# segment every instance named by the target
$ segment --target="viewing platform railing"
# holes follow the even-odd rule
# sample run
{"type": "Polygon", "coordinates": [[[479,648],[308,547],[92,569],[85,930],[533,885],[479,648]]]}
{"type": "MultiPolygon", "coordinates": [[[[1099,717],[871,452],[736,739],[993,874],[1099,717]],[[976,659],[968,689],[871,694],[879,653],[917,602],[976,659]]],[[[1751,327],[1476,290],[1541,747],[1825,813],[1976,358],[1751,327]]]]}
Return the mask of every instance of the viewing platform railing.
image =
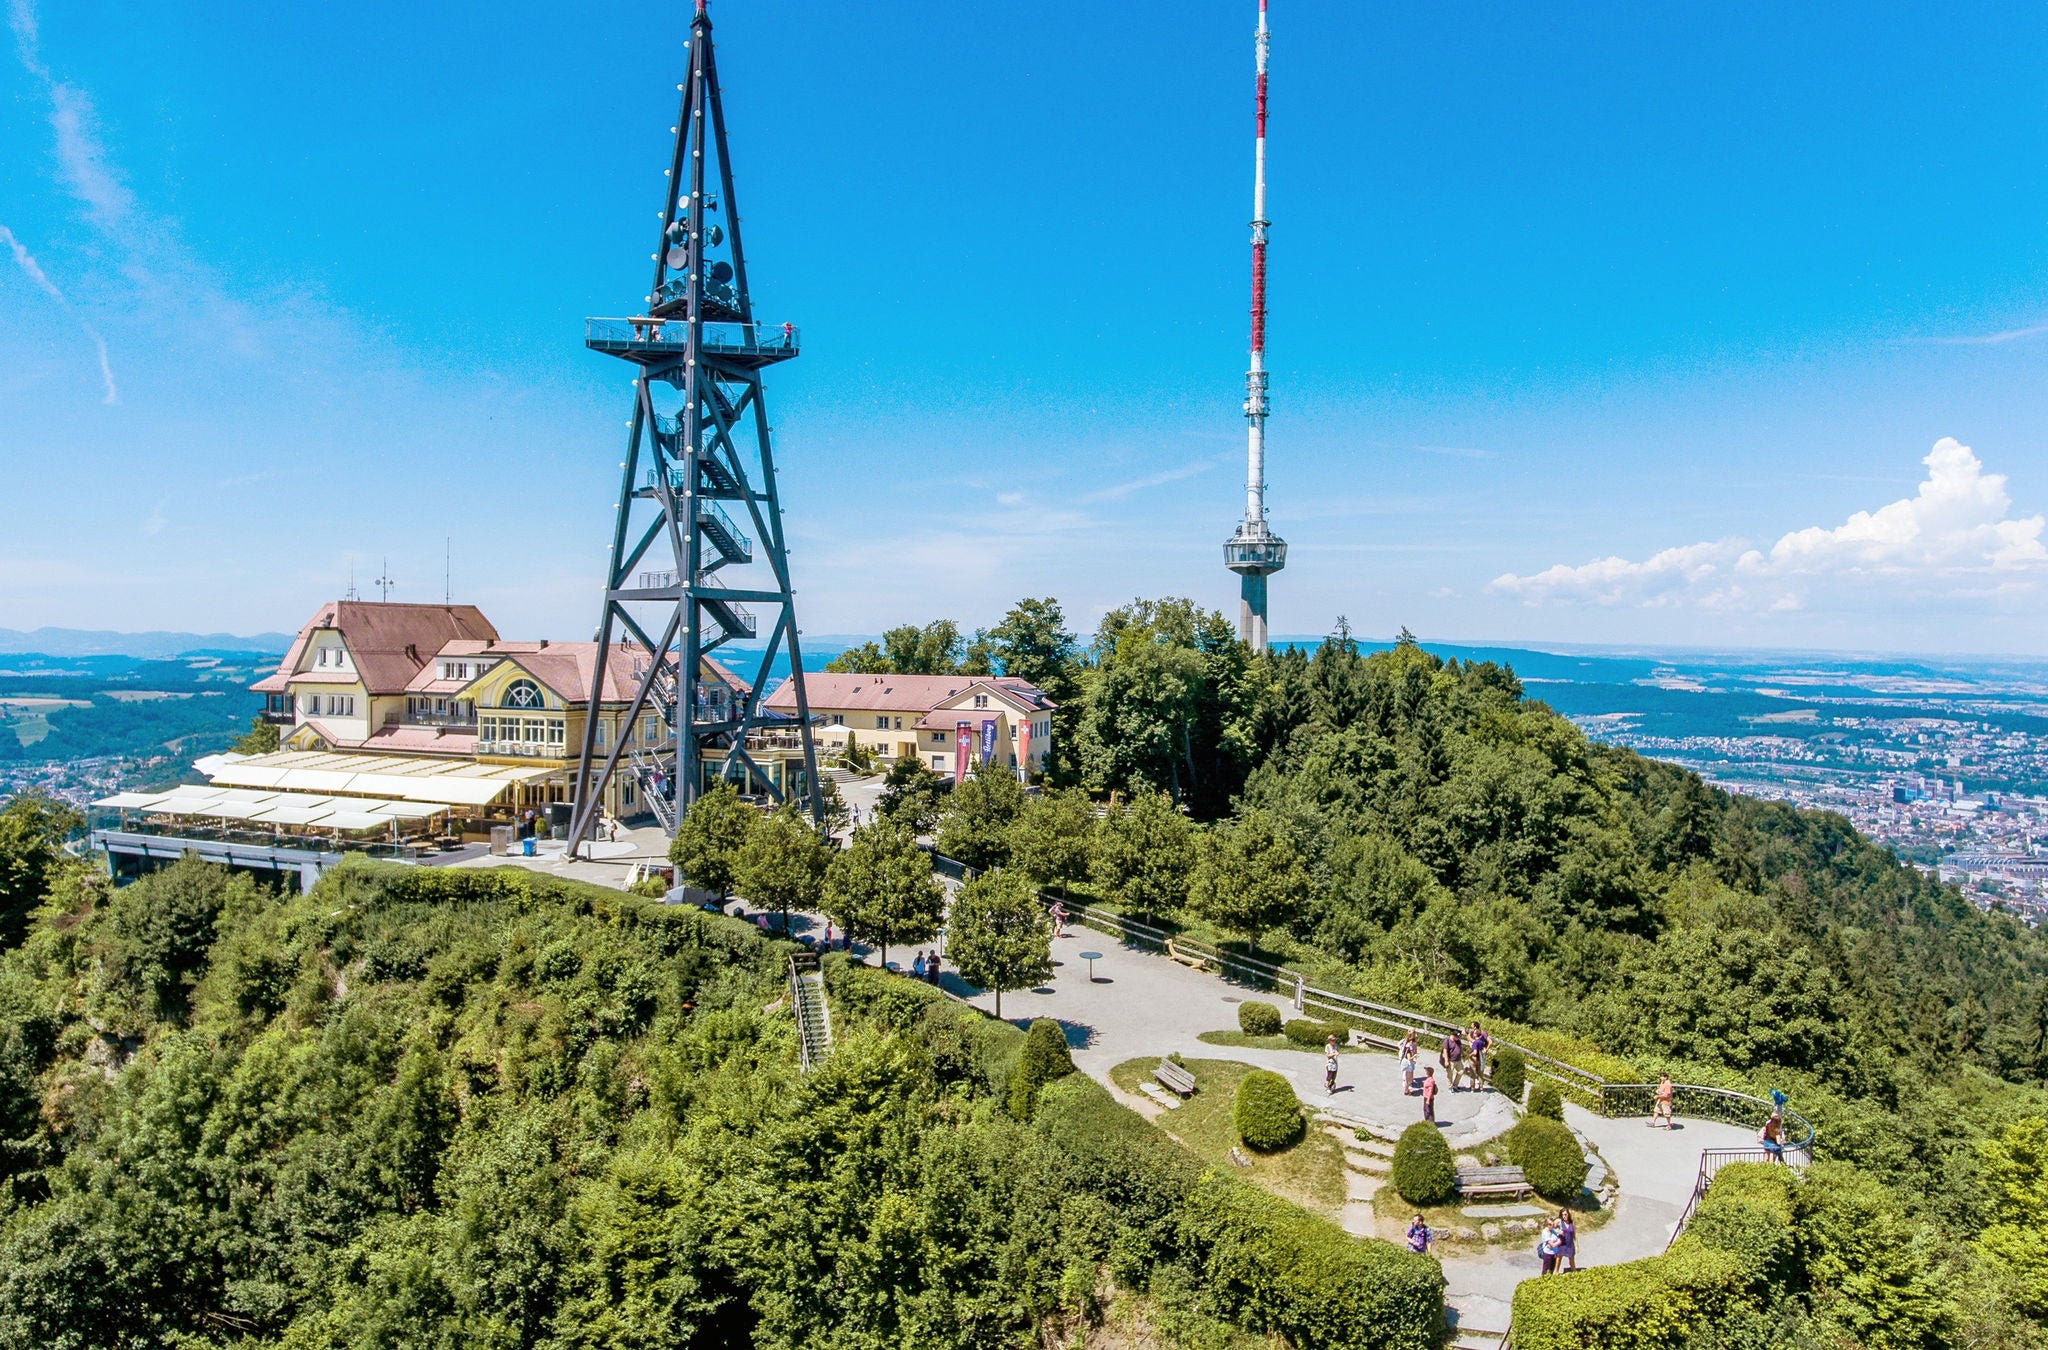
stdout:
{"type": "MultiPolygon", "coordinates": [[[[647,317],[591,318],[586,320],[586,346],[596,350],[612,352],[659,350],[681,352],[688,344],[688,324],[685,320],[647,317]]],[[[801,331],[793,325],[772,324],[708,323],[703,324],[700,350],[712,353],[752,356],[794,356],[801,348],[801,331]]]]}

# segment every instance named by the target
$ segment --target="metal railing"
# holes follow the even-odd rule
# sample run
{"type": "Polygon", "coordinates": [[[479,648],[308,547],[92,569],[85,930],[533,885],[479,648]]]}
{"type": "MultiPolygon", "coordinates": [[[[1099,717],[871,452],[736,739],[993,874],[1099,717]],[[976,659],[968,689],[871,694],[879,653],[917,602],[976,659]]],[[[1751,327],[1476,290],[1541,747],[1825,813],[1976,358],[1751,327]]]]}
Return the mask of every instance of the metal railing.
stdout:
{"type": "MultiPolygon", "coordinates": [[[[685,319],[636,318],[591,318],[586,320],[586,345],[602,350],[613,348],[649,348],[681,350],[688,344],[689,325],[685,319]]],[[[703,323],[700,351],[745,354],[800,351],[800,330],[796,325],[722,322],[703,323]]]]}
{"type": "MultiPolygon", "coordinates": [[[[1674,1084],[1673,1114],[1759,1129],[1774,1109],[1780,1112],[1786,1129],[1783,1146],[1787,1152],[1810,1156],[1816,1133],[1814,1125],[1799,1112],[1769,1099],[1735,1091],[1691,1084],[1674,1084]]],[[[1609,1084],[1602,1085],[1602,1114],[1612,1117],[1651,1116],[1658,1084],[1609,1084]]]]}
{"type": "Polygon", "coordinates": [[[788,974],[791,1002],[798,1030],[801,1072],[809,1073],[829,1052],[831,1039],[829,1012],[824,995],[822,974],[818,955],[812,951],[791,954],[788,974]]]}
{"type": "Polygon", "coordinates": [[[1753,1148],[1711,1149],[1702,1151],[1694,1188],[1664,1249],[1668,1252],[1691,1221],[1708,1190],[1713,1177],[1723,1166],[1739,1163],[1772,1163],[1785,1161],[1775,1157],[1765,1148],[1760,1146],[1753,1148]]]}

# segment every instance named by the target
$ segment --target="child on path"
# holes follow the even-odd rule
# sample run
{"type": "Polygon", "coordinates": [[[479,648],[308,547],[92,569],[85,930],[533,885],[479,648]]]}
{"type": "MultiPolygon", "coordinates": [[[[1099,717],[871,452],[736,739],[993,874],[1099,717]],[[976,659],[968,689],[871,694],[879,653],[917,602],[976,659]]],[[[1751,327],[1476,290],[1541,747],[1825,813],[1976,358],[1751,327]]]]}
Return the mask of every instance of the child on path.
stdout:
{"type": "Polygon", "coordinates": [[[1557,1246],[1557,1256],[1560,1269],[1576,1270],[1576,1233],[1575,1220],[1568,1208],[1561,1208],[1556,1218],[1557,1246]]]}
{"type": "Polygon", "coordinates": [[[1434,1067],[1425,1067],[1425,1075],[1421,1087],[1423,1118],[1426,1122],[1435,1123],[1434,1106],[1438,1090],[1434,1067]]]}
{"type": "Polygon", "coordinates": [[[1404,1096],[1413,1095],[1415,1090],[1415,1076],[1419,1051],[1415,1034],[1411,1030],[1404,1038],[1399,1048],[1399,1061],[1401,1070],[1404,1096]]]}
{"type": "Polygon", "coordinates": [[[1547,1219],[1541,1232],[1536,1249],[1541,1264],[1540,1275],[1547,1276],[1553,1274],[1558,1266],[1559,1237],[1555,1221],[1547,1219]]]}
{"type": "Polygon", "coordinates": [[[1338,1050],[1336,1039],[1333,1035],[1326,1038],[1324,1071],[1326,1095],[1334,1095],[1336,1088],[1339,1067],[1338,1050]]]}
{"type": "Polygon", "coordinates": [[[1418,1211],[1413,1217],[1407,1231],[1407,1239],[1409,1250],[1417,1254],[1427,1254],[1432,1236],[1422,1216],[1418,1211]]]}

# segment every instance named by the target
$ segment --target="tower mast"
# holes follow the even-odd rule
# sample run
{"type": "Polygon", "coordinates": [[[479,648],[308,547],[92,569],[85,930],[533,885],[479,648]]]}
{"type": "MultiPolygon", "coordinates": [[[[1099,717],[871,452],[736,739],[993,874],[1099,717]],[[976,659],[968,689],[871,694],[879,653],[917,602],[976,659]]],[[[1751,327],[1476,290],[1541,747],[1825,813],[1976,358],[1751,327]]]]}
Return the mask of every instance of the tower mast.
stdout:
{"type": "Polygon", "coordinates": [[[1287,543],[1269,529],[1265,514],[1264,429],[1268,406],[1264,352],[1266,311],[1265,292],[1268,219],[1265,210],[1265,165],[1269,36],[1266,0],[1260,0],[1255,42],[1255,118],[1254,207],[1251,224],[1252,288],[1250,315],[1250,355],[1244,409],[1249,425],[1245,516],[1224,548],[1227,568],[1241,577],[1240,638],[1259,653],[1268,646],[1267,577],[1285,567],[1287,543]]]}
{"type": "Polygon", "coordinates": [[[749,285],[708,15],[698,0],[690,28],[688,77],[681,94],[646,307],[633,317],[587,320],[585,346],[634,364],[634,402],[597,635],[597,653],[574,787],[570,853],[591,836],[605,809],[607,783],[619,777],[636,787],[629,811],[648,806],[669,833],[710,779],[738,780],[822,812],[762,377],[764,368],[799,354],[795,325],[759,322],[749,285]],[[794,736],[802,752],[802,782],[779,785],[753,758],[749,737],[769,726],[794,736]],[[757,637],[756,606],[769,616],[763,654],[738,689],[707,669],[705,657],[730,641],[757,637]],[[798,705],[795,724],[761,707],[771,669],[785,651],[798,705]],[[600,734],[601,708],[618,685],[631,693],[609,744],[600,734]],[[640,733],[650,713],[661,735],[657,742],[640,733]]]}

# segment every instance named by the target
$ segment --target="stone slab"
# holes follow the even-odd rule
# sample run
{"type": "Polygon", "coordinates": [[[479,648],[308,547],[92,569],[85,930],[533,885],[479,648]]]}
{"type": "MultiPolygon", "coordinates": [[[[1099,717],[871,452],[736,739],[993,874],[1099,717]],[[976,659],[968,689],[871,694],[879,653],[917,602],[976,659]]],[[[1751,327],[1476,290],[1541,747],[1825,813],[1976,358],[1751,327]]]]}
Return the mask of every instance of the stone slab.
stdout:
{"type": "Polygon", "coordinates": [[[1500,1205],[1475,1205],[1462,1208],[1459,1212],[1466,1217],[1487,1219],[1543,1216],[1552,1212],[1547,1207],[1525,1204],[1504,1204],[1500,1205]]]}

